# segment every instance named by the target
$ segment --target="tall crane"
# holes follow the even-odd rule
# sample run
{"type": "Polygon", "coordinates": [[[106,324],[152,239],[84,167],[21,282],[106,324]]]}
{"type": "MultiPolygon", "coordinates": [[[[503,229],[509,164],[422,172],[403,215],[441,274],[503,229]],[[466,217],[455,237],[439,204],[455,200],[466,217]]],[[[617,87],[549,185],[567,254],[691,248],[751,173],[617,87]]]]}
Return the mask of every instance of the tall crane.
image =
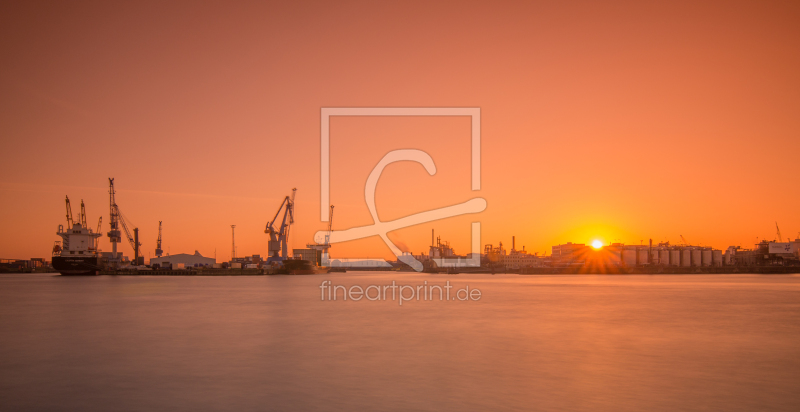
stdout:
{"type": "Polygon", "coordinates": [[[689,242],[685,239],[683,235],[680,235],[681,240],[684,245],[687,246],[689,245],[689,242]]]}
{"type": "Polygon", "coordinates": [[[139,247],[141,244],[138,240],[138,228],[134,227],[132,235],[127,225],[126,220],[123,215],[119,212],[119,208],[115,205],[117,213],[120,217],[119,221],[126,235],[128,241],[132,248],[134,252],[134,261],[138,266],[139,258],[139,247]]]}
{"type": "Polygon", "coordinates": [[[121,233],[119,229],[119,213],[116,206],[115,198],[114,179],[109,177],[110,211],[110,222],[109,220],[110,229],[107,235],[109,238],[112,245],[112,259],[116,264],[117,258],[117,243],[121,242],[121,233]]]}
{"type": "Polygon", "coordinates": [[[73,221],[71,207],[69,199],[67,195],[65,200],[66,206],[66,218],[68,226],[69,227],[66,228],[71,229],[73,225],[73,221]]]}
{"type": "Polygon", "coordinates": [[[110,211],[110,225],[111,229],[107,234],[112,244],[112,258],[115,264],[118,262],[117,257],[117,243],[121,241],[121,233],[119,229],[121,226],[126,235],[128,241],[134,252],[134,259],[135,264],[139,265],[139,247],[142,244],[138,242],[138,228],[133,228],[134,235],[132,236],[126,222],[127,219],[121,213],[118,206],[115,201],[115,196],[114,179],[109,177],[110,211]]]}
{"type": "Polygon", "coordinates": [[[159,221],[158,233],[157,244],[155,251],[155,253],[156,257],[160,257],[163,255],[162,244],[162,221],[159,221]]]}
{"type": "Polygon", "coordinates": [[[775,222],[776,226],[777,232],[778,241],[782,243],[783,241],[781,233],[777,222],[775,222]]]}
{"type": "Polygon", "coordinates": [[[293,187],[291,196],[286,196],[280,206],[274,217],[266,226],[265,231],[270,237],[268,244],[268,254],[267,263],[280,262],[288,258],[288,245],[289,231],[291,226],[294,222],[293,217],[295,193],[297,189],[293,187]],[[278,228],[275,226],[281,219],[278,228]],[[281,210],[283,213],[281,217],[281,210]]]}

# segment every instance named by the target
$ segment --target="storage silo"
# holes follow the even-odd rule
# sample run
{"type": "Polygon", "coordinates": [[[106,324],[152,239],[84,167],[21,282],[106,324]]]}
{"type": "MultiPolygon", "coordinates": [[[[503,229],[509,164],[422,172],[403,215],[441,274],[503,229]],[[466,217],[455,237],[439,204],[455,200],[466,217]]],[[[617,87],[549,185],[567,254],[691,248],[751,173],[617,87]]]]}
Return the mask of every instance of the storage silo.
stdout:
{"type": "Polygon", "coordinates": [[[618,265],[621,264],[621,260],[622,250],[617,246],[613,245],[602,249],[608,253],[605,255],[610,263],[618,265]]]}
{"type": "Polygon", "coordinates": [[[682,267],[690,267],[691,265],[691,249],[681,249],[681,258],[680,262],[682,267]]]}
{"type": "Polygon", "coordinates": [[[703,248],[702,251],[702,256],[701,258],[702,266],[711,266],[712,264],[712,252],[711,248],[703,248]]]}
{"type": "Polygon", "coordinates": [[[648,249],[646,248],[639,248],[637,251],[638,260],[638,264],[640,265],[644,265],[649,263],[647,258],[648,254],[647,253],[648,249]]]}
{"type": "Polygon", "coordinates": [[[680,256],[680,249],[674,248],[669,250],[670,260],[670,265],[673,266],[680,266],[681,257],[680,256]]]}
{"type": "Polygon", "coordinates": [[[622,260],[624,265],[631,267],[636,266],[636,259],[637,257],[635,248],[627,247],[622,250],[622,260]]]}
{"type": "Polygon", "coordinates": [[[691,248],[691,266],[696,267],[698,267],[702,265],[702,253],[701,249],[697,248],[693,248],[692,250],[691,248]]]}
{"type": "Polygon", "coordinates": [[[716,249],[712,250],[712,262],[713,266],[718,267],[722,266],[722,251],[720,250],[716,249]]]}
{"type": "Polygon", "coordinates": [[[670,263],[670,251],[667,249],[660,249],[659,252],[659,263],[662,265],[669,265],[670,263]]]}

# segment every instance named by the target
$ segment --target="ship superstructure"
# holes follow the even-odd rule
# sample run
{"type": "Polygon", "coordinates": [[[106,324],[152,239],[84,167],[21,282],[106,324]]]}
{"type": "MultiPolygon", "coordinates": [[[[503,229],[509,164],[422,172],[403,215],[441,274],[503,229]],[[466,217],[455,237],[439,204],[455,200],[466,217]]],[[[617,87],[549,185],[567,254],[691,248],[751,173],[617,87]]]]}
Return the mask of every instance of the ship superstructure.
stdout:
{"type": "Polygon", "coordinates": [[[87,226],[85,208],[81,200],[81,212],[78,221],[73,221],[70,201],[66,196],[66,210],[67,226],[60,225],[56,234],[62,238],[61,245],[56,244],[53,249],[52,266],[63,275],[97,275],[100,269],[100,259],[98,253],[98,240],[102,235],[93,231],[87,226]]]}

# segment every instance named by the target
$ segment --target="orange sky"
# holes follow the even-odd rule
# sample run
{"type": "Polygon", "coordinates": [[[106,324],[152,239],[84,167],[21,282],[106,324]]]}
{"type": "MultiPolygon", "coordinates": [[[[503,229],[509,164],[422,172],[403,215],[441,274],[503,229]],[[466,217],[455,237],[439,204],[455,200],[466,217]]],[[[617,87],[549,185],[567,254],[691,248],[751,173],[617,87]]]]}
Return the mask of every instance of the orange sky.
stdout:
{"type": "MultiPolygon", "coordinates": [[[[364,182],[375,163],[389,150],[411,147],[428,151],[440,170],[432,178],[416,163],[390,165],[378,186],[378,209],[384,221],[481,196],[490,204],[484,213],[396,231],[390,236],[416,253],[426,250],[432,226],[461,253],[467,252],[470,220],[482,221],[482,244],[512,241],[538,253],[562,242],[677,240],[682,233],[689,241],[724,248],[732,244],[748,247],[759,237],[773,239],[777,220],[786,238],[800,232],[800,200],[797,163],[800,144],[800,4],[796,2],[668,2],[664,4],[576,2],[439,3],[401,2],[326,3],[277,2],[268,4],[102,2],[82,4],[18,2],[0,4],[0,133],[4,155],[0,167],[0,258],[48,257],[58,225],[64,223],[64,194],[76,204],[85,199],[92,228],[101,213],[108,231],[107,177],[116,177],[119,207],[140,229],[145,257],[153,255],[158,221],[164,221],[164,249],[174,253],[199,251],[223,261],[230,257],[230,224],[237,224],[237,255],[266,254],[265,224],[292,187],[298,187],[293,246],[300,247],[325,225],[319,221],[319,140],[321,107],[465,106],[482,108],[482,191],[469,189],[469,122],[467,118],[335,118],[331,124],[332,201],[336,206],[335,226],[340,229],[371,223],[363,198],[364,182]]],[[[390,252],[377,237],[334,246],[333,257],[391,257],[390,252]]],[[[110,250],[106,236],[100,247],[110,250]]]]}

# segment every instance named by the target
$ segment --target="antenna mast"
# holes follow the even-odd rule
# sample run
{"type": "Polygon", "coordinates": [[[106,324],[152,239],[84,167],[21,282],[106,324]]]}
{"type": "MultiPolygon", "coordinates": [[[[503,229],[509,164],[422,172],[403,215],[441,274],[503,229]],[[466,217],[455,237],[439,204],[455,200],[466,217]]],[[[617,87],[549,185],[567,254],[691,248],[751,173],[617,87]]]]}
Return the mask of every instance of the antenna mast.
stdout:
{"type": "Polygon", "coordinates": [[[231,261],[234,261],[236,257],[235,252],[236,251],[235,244],[235,229],[236,225],[231,225],[232,231],[232,256],[231,261]]]}

